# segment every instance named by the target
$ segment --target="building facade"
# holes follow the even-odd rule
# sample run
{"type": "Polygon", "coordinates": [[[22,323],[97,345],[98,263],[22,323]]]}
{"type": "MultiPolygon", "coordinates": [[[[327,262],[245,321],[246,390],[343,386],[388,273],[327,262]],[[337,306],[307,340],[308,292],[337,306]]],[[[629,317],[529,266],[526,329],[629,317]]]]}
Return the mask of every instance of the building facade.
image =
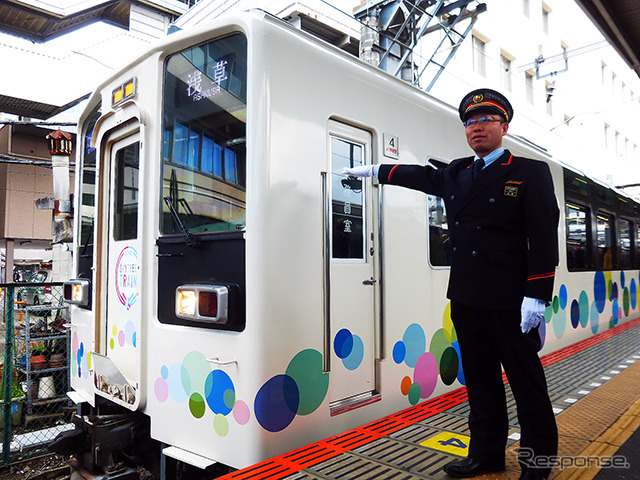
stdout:
{"type": "MultiPolygon", "coordinates": [[[[52,269],[56,280],[64,278],[69,266],[64,252],[69,250],[62,247],[52,245],[52,209],[38,209],[36,200],[53,197],[53,189],[51,157],[46,136],[52,131],[27,124],[4,124],[0,129],[0,250],[2,254],[2,264],[1,281],[26,280],[31,272],[40,269],[52,269]],[[15,276],[8,272],[16,272],[15,276]]],[[[73,189],[73,173],[69,184],[73,189]]]]}
{"type": "MultiPolygon", "coordinates": [[[[555,157],[582,172],[612,186],[640,184],[640,131],[633,122],[640,114],[640,79],[609,44],[577,4],[572,0],[486,0],[487,10],[480,14],[473,28],[429,93],[457,108],[460,99],[469,91],[481,87],[490,87],[504,92],[514,105],[515,114],[509,131],[546,150],[555,157]]],[[[350,44],[360,38],[360,24],[352,17],[360,2],[347,0],[310,0],[302,4],[285,0],[202,0],[174,22],[175,27],[186,28],[223,15],[252,8],[261,8],[302,28],[310,18],[342,33],[342,40],[332,41],[328,34],[325,39],[350,52],[350,44]]],[[[441,42],[442,30],[424,36],[412,55],[416,73],[420,72],[434,53],[434,60],[445,59],[453,45],[446,41],[438,52],[433,50],[441,42]]],[[[433,78],[428,68],[420,79],[420,87],[425,88],[433,78]]],[[[628,194],[640,194],[640,188],[626,188],[628,194]]],[[[462,21],[458,30],[465,30],[462,21]]]]}

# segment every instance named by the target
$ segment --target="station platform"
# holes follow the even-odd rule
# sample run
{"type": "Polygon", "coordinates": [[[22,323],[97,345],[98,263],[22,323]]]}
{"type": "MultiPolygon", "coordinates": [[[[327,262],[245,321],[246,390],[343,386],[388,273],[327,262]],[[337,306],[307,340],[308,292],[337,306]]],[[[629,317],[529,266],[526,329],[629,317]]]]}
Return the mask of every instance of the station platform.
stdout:
{"type": "MultiPolygon", "coordinates": [[[[541,357],[559,431],[559,447],[558,458],[549,478],[559,480],[640,480],[640,360],[640,318],[622,324],[557,351],[541,357]]],[[[366,425],[221,477],[225,480],[298,480],[365,479],[386,480],[451,479],[441,468],[450,461],[466,455],[468,401],[463,387],[366,425]]],[[[480,479],[518,479],[521,471],[517,461],[519,429],[513,397],[506,382],[511,427],[506,456],[506,470],[500,473],[476,476],[480,479]]]]}

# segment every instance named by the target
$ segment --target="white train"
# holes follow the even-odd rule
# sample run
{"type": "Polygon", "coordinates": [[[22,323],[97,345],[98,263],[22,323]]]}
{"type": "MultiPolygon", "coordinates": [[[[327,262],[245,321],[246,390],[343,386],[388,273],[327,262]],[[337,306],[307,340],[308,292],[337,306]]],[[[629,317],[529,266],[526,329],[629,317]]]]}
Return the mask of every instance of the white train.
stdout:
{"type": "MultiPolygon", "coordinates": [[[[469,152],[456,110],[423,92],[261,12],[251,12],[171,35],[96,88],[80,121],[75,193],[75,279],[65,285],[65,295],[71,306],[72,398],[79,404],[78,427],[65,449],[77,452],[78,467],[101,469],[126,458],[139,460],[141,447],[160,446],[165,456],[181,463],[167,462],[162,474],[167,478],[188,464],[207,468],[206,475],[248,465],[395,412],[464,384],[456,338],[445,294],[448,276],[446,213],[439,198],[341,175],[344,166],[390,162],[442,165],[469,152]]],[[[638,316],[638,266],[640,262],[640,215],[635,202],[557,162],[523,140],[508,135],[504,145],[514,153],[549,162],[561,211],[566,213],[559,229],[560,257],[553,304],[547,310],[542,354],[552,351],[638,316]]]]}

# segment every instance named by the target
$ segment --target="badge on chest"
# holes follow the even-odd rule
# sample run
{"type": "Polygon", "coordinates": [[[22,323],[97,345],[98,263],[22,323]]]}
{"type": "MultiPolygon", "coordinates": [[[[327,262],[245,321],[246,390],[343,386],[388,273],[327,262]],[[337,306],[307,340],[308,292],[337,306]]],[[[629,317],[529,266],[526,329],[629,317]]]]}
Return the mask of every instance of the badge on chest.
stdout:
{"type": "Polygon", "coordinates": [[[518,193],[518,186],[523,182],[519,181],[518,181],[511,180],[507,181],[505,186],[504,195],[510,197],[517,197],[518,193]]]}

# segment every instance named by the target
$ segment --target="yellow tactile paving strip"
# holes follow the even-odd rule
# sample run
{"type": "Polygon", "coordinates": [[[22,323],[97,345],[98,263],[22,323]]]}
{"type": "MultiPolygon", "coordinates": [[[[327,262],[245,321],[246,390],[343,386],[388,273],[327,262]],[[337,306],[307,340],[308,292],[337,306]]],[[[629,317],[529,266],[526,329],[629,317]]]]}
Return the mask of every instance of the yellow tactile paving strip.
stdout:
{"type": "MultiPolygon", "coordinates": [[[[600,465],[607,459],[611,458],[624,443],[640,426],[640,361],[636,361],[556,416],[559,433],[559,457],[561,461],[578,458],[574,466],[554,467],[548,479],[561,480],[591,480],[600,470],[600,465]]],[[[480,476],[475,478],[503,480],[518,479],[521,474],[516,455],[518,442],[509,449],[506,461],[506,469],[503,473],[480,476]]]]}

